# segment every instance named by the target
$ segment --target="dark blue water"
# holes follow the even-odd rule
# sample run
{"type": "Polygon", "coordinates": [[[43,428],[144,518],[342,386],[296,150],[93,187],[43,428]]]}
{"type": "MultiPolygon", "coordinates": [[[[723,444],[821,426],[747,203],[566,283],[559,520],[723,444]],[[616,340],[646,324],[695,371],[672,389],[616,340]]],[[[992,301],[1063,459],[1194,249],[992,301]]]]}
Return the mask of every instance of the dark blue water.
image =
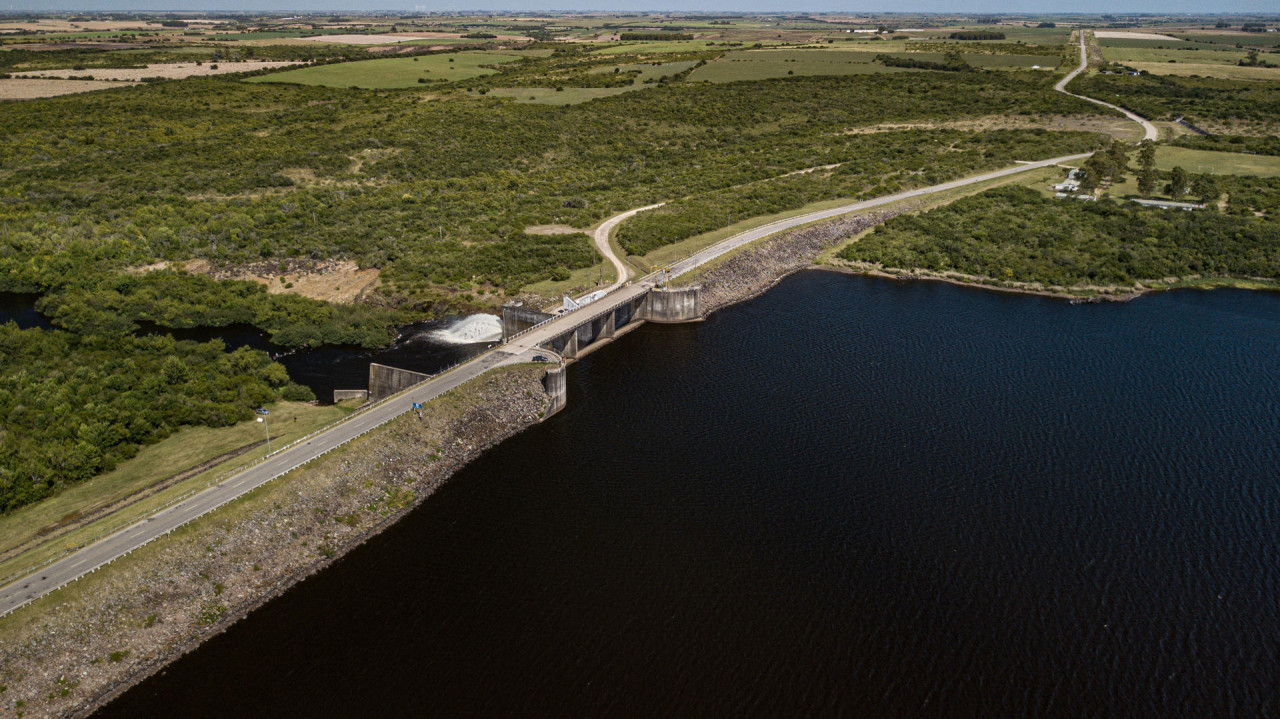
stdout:
{"type": "Polygon", "coordinates": [[[1233,291],[1168,293],[1128,303],[1085,306],[952,287],[805,271],[757,299],[690,326],[644,326],[572,367],[567,410],[485,454],[401,522],[105,708],[106,717],[201,716],[602,716],[1203,717],[1280,715],[1280,586],[1280,296],[1233,291]]]}
{"type": "MultiPolygon", "coordinates": [[[[488,348],[486,343],[455,345],[440,342],[432,337],[431,333],[461,319],[455,316],[442,319],[415,323],[399,327],[397,339],[387,347],[368,349],[355,346],[325,346],[313,349],[289,348],[272,343],[268,335],[249,325],[179,329],[164,327],[141,321],[138,334],[169,334],[180,340],[208,341],[221,338],[229,351],[244,346],[265,351],[286,367],[292,380],[311,388],[320,402],[331,403],[334,389],[366,389],[368,384],[368,365],[373,362],[433,375],[488,348]]],[[[21,329],[36,328],[50,329],[53,325],[33,308],[39,294],[0,293],[0,323],[14,321],[21,329]]]]}
{"type": "Polygon", "coordinates": [[[35,310],[34,305],[39,296],[35,294],[0,292],[0,324],[12,321],[21,329],[40,328],[47,329],[52,326],[46,319],[35,310]]]}
{"type": "Polygon", "coordinates": [[[222,339],[230,351],[246,345],[267,352],[286,368],[292,380],[311,388],[321,402],[331,403],[334,389],[366,389],[368,385],[368,368],[370,363],[377,363],[428,374],[433,374],[469,358],[489,347],[489,343],[458,345],[443,343],[433,338],[431,333],[460,319],[455,316],[443,319],[414,323],[397,328],[398,336],[392,344],[386,347],[370,349],[345,345],[328,345],[312,349],[288,348],[272,343],[267,335],[249,325],[179,329],[155,326],[149,323],[141,323],[140,334],[169,334],[180,340],[208,341],[214,339],[222,339]]]}

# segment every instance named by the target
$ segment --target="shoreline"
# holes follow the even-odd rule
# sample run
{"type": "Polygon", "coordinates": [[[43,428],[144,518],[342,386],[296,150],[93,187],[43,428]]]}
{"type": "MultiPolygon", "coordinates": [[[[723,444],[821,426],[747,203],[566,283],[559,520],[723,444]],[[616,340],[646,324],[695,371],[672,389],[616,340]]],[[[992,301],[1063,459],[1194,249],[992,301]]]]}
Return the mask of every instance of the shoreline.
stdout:
{"type": "Polygon", "coordinates": [[[1073,304],[1100,304],[1106,302],[1128,302],[1150,294],[1183,290],[1239,289],[1243,290],[1280,292],[1280,284],[1262,279],[1236,278],[1213,278],[1131,290],[1122,293],[1086,295],[1059,291],[1004,286],[940,275],[926,271],[913,272],[899,268],[862,268],[845,264],[826,262],[811,264],[809,268],[859,276],[867,276],[904,281],[926,281],[941,282],[961,287],[1012,294],[1044,297],[1069,301],[1073,304]]]}
{"type": "MultiPolygon", "coordinates": [[[[105,629],[92,624],[106,614],[120,628],[119,607],[101,606],[80,611],[89,615],[80,631],[97,655],[81,650],[73,660],[64,653],[63,666],[44,671],[34,654],[25,654],[35,667],[21,667],[21,646],[0,649],[0,680],[9,685],[6,704],[29,696],[29,710],[64,716],[86,717],[237,623],[242,618],[311,577],[403,518],[462,468],[484,452],[544,419],[547,396],[539,380],[530,380],[539,370],[487,375],[441,398],[434,412],[454,413],[440,433],[440,445],[450,449],[471,442],[455,453],[436,448],[425,455],[429,460],[444,459],[402,485],[412,496],[375,520],[335,541],[333,546],[289,563],[291,546],[270,545],[263,562],[284,559],[286,563],[266,581],[243,590],[211,623],[192,623],[201,616],[178,604],[198,599],[210,606],[208,593],[188,589],[148,603],[151,614],[140,631],[137,616],[122,626],[138,637],[124,655],[138,654],[136,661],[102,660],[105,629]],[[148,651],[144,634],[154,626],[184,625],[174,638],[148,651]],[[67,675],[79,676],[69,688],[86,684],[87,695],[60,703],[56,694],[67,689],[67,675]],[[39,687],[22,686],[36,673],[44,675],[39,687]],[[486,431],[477,431],[477,415],[488,415],[486,431]],[[516,417],[499,419],[497,415],[514,407],[516,417]]],[[[704,301],[702,317],[761,295],[798,270],[814,269],[895,279],[924,279],[972,288],[1077,301],[1086,298],[1062,292],[998,286],[924,273],[905,277],[888,271],[817,262],[822,253],[849,237],[912,209],[897,208],[867,211],[783,232],[743,247],[701,272],[704,301]]],[[[301,485],[318,475],[347,469],[354,455],[396,455],[426,446],[407,435],[417,423],[408,415],[335,457],[301,468],[294,481],[266,486],[236,501],[242,511],[247,504],[262,504],[273,494],[301,494],[301,485]]],[[[178,553],[191,546],[190,536],[249,529],[250,519],[211,515],[163,548],[151,545],[151,555],[140,562],[159,561],[153,555],[178,553]]],[[[348,478],[381,488],[399,486],[404,470],[393,470],[386,460],[368,465],[348,478]]],[[[48,651],[50,625],[60,624],[49,605],[54,593],[29,624],[8,634],[33,634],[41,652],[48,651]]],[[[96,577],[99,584],[147,584],[134,563],[96,577]]],[[[1089,297],[1088,302],[1127,301],[1149,292],[1198,287],[1154,287],[1124,294],[1089,297]]],[[[323,500],[301,501],[301,508],[320,513],[323,500]]],[[[58,597],[57,612],[75,604],[58,597]]],[[[1225,286],[1210,279],[1201,288],[1225,286]]],[[[215,584],[214,596],[222,595],[222,584],[215,584]]]]}
{"type": "Polygon", "coordinates": [[[149,544],[104,572],[90,574],[6,617],[0,637],[0,683],[5,707],[33,715],[86,717],[237,623],[242,618],[322,570],[403,518],[470,462],[494,446],[548,417],[549,399],[541,383],[545,366],[516,366],[485,375],[429,403],[420,415],[407,415],[338,452],[299,468],[294,476],[264,486],[172,534],[165,542],[149,544]]]}

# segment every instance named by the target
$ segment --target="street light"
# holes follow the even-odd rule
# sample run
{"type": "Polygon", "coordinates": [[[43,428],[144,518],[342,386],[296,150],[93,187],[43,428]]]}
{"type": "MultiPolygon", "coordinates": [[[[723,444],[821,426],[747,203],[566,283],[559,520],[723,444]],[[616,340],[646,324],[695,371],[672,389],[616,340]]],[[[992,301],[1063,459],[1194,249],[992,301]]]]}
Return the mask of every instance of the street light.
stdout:
{"type": "Polygon", "coordinates": [[[257,422],[263,423],[266,431],[267,455],[269,456],[271,452],[270,446],[270,442],[269,425],[265,417],[261,416],[257,418],[257,422]]]}

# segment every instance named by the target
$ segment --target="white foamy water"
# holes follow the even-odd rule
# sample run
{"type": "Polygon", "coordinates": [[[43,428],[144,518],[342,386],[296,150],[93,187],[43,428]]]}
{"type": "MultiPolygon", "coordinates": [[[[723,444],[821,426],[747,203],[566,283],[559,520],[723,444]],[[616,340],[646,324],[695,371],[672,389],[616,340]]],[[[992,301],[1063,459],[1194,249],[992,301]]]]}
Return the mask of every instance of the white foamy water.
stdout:
{"type": "Polygon", "coordinates": [[[468,344],[497,341],[501,339],[503,326],[500,318],[494,315],[484,314],[475,314],[466,317],[448,327],[430,332],[432,338],[450,344],[468,344]]]}

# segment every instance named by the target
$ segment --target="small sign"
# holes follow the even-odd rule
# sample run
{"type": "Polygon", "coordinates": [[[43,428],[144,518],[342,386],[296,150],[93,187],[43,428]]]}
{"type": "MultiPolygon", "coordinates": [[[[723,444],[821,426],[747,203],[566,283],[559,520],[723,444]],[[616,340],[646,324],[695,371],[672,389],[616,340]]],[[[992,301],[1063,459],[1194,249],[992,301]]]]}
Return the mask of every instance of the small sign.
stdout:
{"type": "Polygon", "coordinates": [[[412,408],[416,410],[418,410],[422,409],[422,404],[420,403],[416,402],[412,403],[412,408]]]}

